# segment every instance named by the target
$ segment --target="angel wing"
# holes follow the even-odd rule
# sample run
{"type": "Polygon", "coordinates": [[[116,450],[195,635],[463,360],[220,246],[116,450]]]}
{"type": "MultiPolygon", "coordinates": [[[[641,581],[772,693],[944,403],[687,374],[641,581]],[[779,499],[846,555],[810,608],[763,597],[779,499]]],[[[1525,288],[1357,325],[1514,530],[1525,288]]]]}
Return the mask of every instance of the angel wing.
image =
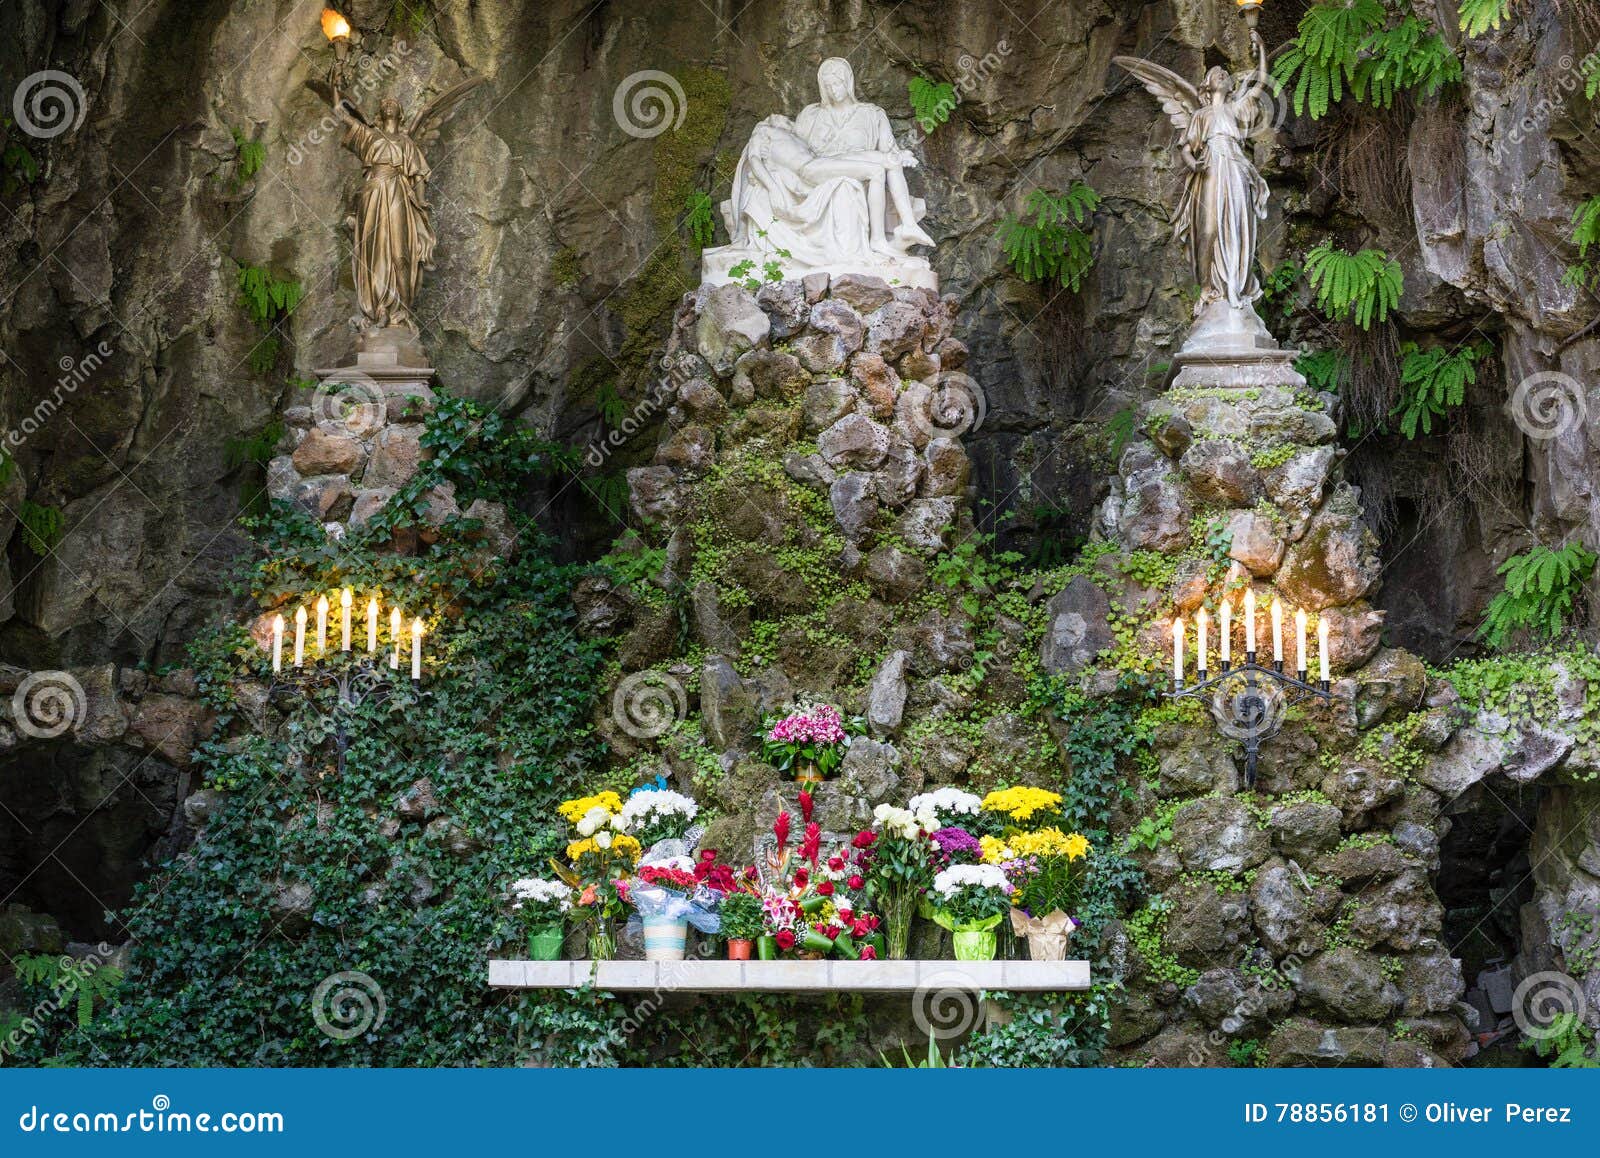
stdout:
{"type": "Polygon", "coordinates": [[[413,118],[406,133],[420,146],[435,138],[446,117],[463,99],[483,83],[484,78],[480,76],[469,78],[444,91],[421,109],[413,118]]]}
{"type": "Polygon", "coordinates": [[[1194,86],[1171,70],[1144,59],[1125,56],[1115,56],[1113,62],[1134,75],[1159,102],[1172,123],[1180,132],[1188,129],[1193,115],[1202,103],[1194,86]]]}
{"type": "Polygon", "coordinates": [[[336,113],[342,111],[361,124],[370,126],[370,122],[355,103],[337,92],[336,88],[325,82],[307,78],[304,82],[305,86],[334,108],[336,113]]]}

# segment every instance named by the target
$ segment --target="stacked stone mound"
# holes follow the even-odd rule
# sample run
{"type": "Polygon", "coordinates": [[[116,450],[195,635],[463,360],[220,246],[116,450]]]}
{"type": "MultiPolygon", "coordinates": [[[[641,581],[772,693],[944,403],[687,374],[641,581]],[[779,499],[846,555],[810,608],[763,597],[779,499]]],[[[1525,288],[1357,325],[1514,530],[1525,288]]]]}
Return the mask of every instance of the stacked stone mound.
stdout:
{"type": "Polygon", "coordinates": [[[919,721],[962,715],[981,697],[1020,709],[1024,691],[1003,658],[1022,644],[1023,625],[1009,622],[981,689],[969,674],[978,644],[971,618],[949,594],[938,594],[929,573],[937,556],[973,533],[969,491],[970,461],[957,436],[966,387],[948,385],[966,361],[966,347],[952,336],[954,301],[872,278],[816,276],[748,289],[730,284],[685,295],[663,365],[662,397],[668,416],[654,464],[628,471],[632,509],[645,533],[632,549],[664,551],[665,564],[655,581],[626,586],[590,579],[577,594],[586,629],[619,634],[619,672],[599,726],[621,759],[669,773],[691,792],[704,782],[721,815],[706,841],[747,859],[752,840],[795,795],[788,778],[757,758],[761,718],[807,700],[832,702],[866,719],[869,733],[853,744],[839,775],[818,791],[819,820],[841,832],[866,822],[877,802],[902,801],[928,784],[1028,779],[1059,783],[1063,768],[1048,765],[1031,725],[1004,707],[991,716],[985,736],[960,738],[914,728],[919,721]],[[667,734],[642,711],[653,683],[681,725],[667,734]]]}
{"type": "MultiPolygon", "coordinates": [[[[319,387],[312,404],[287,407],[283,413],[284,429],[276,454],[267,465],[267,486],[270,497],[288,502],[322,523],[332,538],[360,528],[412,480],[429,454],[422,441],[433,393],[424,383],[377,384],[354,372],[355,385],[330,382],[319,387]]],[[[515,540],[503,507],[479,498],[462,511],[451,483],[442,481],[422,495],[424,527],[439,527],[454,516],[480,520],[498,555],[509,555],[515,540]]],[[[396,532],[393,549],[409,555],[434,537],[425,530],[396,532]]]]}

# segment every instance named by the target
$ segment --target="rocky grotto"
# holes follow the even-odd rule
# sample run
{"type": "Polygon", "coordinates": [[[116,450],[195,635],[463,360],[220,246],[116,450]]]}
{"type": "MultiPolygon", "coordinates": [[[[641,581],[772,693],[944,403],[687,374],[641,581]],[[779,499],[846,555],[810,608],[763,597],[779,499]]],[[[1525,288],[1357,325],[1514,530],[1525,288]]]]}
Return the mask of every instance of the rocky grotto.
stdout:
{"type": "MultiPolygon", "coordinates": [[[[0,9],[0,75],[17,105],[0,132],[0,424],[0,1025],[36,1004],[41,956],[115,961],[119,974],[83,1025],[58,1026],[15,1057],[123,1064],[653,1064],[748,1061],[746,1015],[760,1028],[759,1062],[874,1064],[928,1027],[887,1000],[675,998],[644,1033],[616,997],[491,993],[480,966],[516,939],[495,898],[557,847],[555,801],[662,779],[706,809],[705,847],[748,850],[799,791],[762,753],[761,727],[798,703],[835,703],[862,728],[813,804],[830,833],[932,788],[1046,787],[1096,847],[1094,911],[1072,946],[1095,970],[1087,993],[1002,996],[951,1045],[968,1064],[1502,1066],[1550,1064],[1538,1026],[1566,1013],[1561,1064],[1592,1065],[1600,1012],[1600,670],[1593,613],[1600,488],[1599,277],[1600,6],[1585,0],[1267,0],[1245,20],[1232,0],[707,4],[349,0],[331,44],[315,2],[24,2],[0,9]],[[292,616],[301,591],[375,586],[429,624],[429,694],[347,713],[284,693],[269,667],[274,615],[292,616]],[[1263,612],[1276,600],[1326,628],[1327,696],[1265,705],[1270,727],[1250,781],[1236,704],[1172,698],[1173,634],[1250,596],[1263,612]],[[354,960],[387,960],[390,1033],[348,1043],[301,1031],[311,987],[354,960]],[[835,57],[890,136],[826,152],[807,113],[835,57]],[[373,181],[417,160],[380,152],[404,126],[426,158],[428,207],[375,195],[373,181]],[[1192,155],[1213,98],[1256,103],[1236,151],[1192,155]],[[50,69],[65,109],[41,132],[23,90],[50,69]],[[344,96],[376,126],[350,137],[344,96]]],[[[913,956],[948,957],[940,927],[919,923],[913,956]]]]}

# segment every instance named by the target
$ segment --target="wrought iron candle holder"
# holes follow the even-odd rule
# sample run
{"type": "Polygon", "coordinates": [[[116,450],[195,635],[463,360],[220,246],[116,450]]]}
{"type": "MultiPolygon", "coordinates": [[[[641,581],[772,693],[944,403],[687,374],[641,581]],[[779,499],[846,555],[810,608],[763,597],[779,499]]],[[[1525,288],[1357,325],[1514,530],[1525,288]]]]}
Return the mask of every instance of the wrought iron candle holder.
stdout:
{"type": "Polygon", "coordinates": [[[295,692],[308,697],[317,689],[333,689],[336,693],[331,715],[339,775],[344,774],[349,738],[349,725],[357,710],[366,704],[393,701],[400,706],[414,705],[422,695],[420,677],[407,678],[399,668],[368,657],[360,657],[338,666],[308,665],[277,672],[268,690],[269,700],[295,692]]]}
{"type": "Polygon", "coordinates": [[[1192,684],[1175,677],[1165,697],[1170,699],[1201,698],[1211,693],[1211,712],[1222,733],[1243,742],[1246,756],[1245,787],[1254,787],[1260,744],[1279,730],[1287,706],[1312,699],[1328,702],[1333,698],[1328,679],[1310,682],[1303,667],[1296,676],[1285,673],[1282,659],[1265,666],[1256,662],[1256,651],[1247,651],[1245,664],[1235,666],[1223,659],[1218,673],[1208,678],[1204,669],[1199,670],[1200,681],[1192,684]]]}

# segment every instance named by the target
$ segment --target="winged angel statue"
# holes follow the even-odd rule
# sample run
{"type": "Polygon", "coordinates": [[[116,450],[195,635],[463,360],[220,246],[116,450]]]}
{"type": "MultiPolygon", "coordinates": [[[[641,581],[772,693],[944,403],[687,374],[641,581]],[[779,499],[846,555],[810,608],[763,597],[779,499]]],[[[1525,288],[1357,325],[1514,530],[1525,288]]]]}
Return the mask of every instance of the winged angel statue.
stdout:
{"type": "Polygon", "coordinates": [[[368,120],[353,102],[341,94],[336,80],[330,87],[315,86],[331,100],[336,114],[347,119],[342,144],[358,156],[365,172],[352,223],[354,238],[352,261],[361,328],[367,332],[395,326],[418,331],[412,312],[424,269],[431,269],[436,240],[425,190],[430,170],[420,146],[431,142],[452,110],[484,81],[482,77],[472,77],[449,88],[422,107],[405,125],[402,120],[401,102],[390,96],[381,100],[376,124],[368,120]]]}
{"type": "Polygon", "coordinates": [[[1202,291],[1194,312],[1197,318],[1214,302],[1225,301],[1234,311],[1246,308],[1262,294],[1254,272],[1258,222],[1265,218],[1269,189],[1245,151],[1245,141],[1255,131],[1265,103],[1261,98],[1268,82],[1266,55],[1261,37],[1251,29],[1251,42],[1258,56],[1257,69],[1243,78],[1242,91],[1226,68],[1212,67],[1197,88],[1170,70],[1145,59],[1117,56],[1113,61],[1132,74],[1155,96],[1181,136],[1181,155],[1189,174],[1176,212],[1175,237],[1187,244],[1195,278],[1202,291]]]}

